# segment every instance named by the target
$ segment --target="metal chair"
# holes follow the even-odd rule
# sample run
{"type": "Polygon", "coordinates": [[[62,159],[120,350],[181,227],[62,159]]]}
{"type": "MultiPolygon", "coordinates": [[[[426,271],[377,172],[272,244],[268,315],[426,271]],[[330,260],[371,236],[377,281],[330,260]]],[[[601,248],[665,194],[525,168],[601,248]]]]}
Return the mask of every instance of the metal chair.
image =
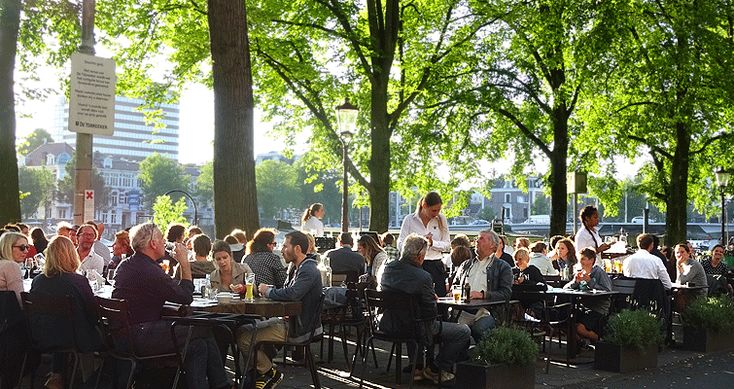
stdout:
{"type": "MultiPolygon", "coordinates": [[[[309,337],[302,341],[298,342],[286,340],[287,341],[270,341],[268,340],[257,342],[253,349],[256,360],[257,356],[256,352],[260,347],[267,346],[300,347],[305,348],[305,359],[310,371],[314,387],[318,389],[321,388],[316,366],[313,357],[310,346],[310,344],[321,340],[323,334],[316,334],[316,330],[320,327],[318,325],[325,295],[322,292],[313,321],[309,325],[311,329],[309,337]]],[[[255,365],[258,363],[255,359],[255,365]]]]}
{"type": "MultiPolygon", "coordinates": [[[[189,336],[185,341],[182,354],[178,347],[174,347],[175,351],[150,355],[142,355],[134,344],[133,329],[129,321],[129,311],[127,301],[119,299],[97,297],[102,326],[105,331],[105,341],[110,354],[114,359],[128,361],[131,365],[125,388],[131,388],[138,364],[151,360],[172,359],[176,361],[177,368],[172,387],[176,389],[181,372],[185,371],[183,363],[185,356],[185,351],[188,344],[189,336]]],[[[175,330],[177,322],[173,321],[171,325],[171,336],[172,344],[177,345],[175,330]]]]}
{"type": "MultiPolygon", "coordinates": [[[[396,353],[396,383],[401,384],[402,369],[401,365],[402,351],[402,344],[415,343],[416,347],[413,354],[413,366],[411,370],[410,387],[412,389],[418,354],[428,343],[425,325],[437,320],[438,316],[427,318],[421,318],[419,312],[417,304],[418,299],[414,296],[406,293],[393,291],[378,291],[370,289],[365,289],[365,298],[369,319],[369,327],[370,335],[365,345],[365,350],[369,350],[370,346],[374,348],[374,340],[380,340],[393,343],[396,353]],[[403,329],[406,331],[402,333],[391,333],[380,329],[377,317],[378,311],[385,312],[407,313],[407,321],[413,325],[403,329]]],[[[363,356],[363,369],[360,381],[360,388],[363,384],[367,357],[367,352],[363,356]]],[[[431,339],[436,338],[432,334],[431,339]]],[[[440,327],[438,334],[440,337],[440,327]]]]}
{"type": "Polygon", "coordinates": [[[75,382],[77,370],[84,368],[80,361],[80,355],[85,352],[80,347],[73,321],[75,316],[74,299],[70,296],[57,296],[35,293],[21,292],[21,298],[25,315],[28,322],[27,328],[29,329],[31,342],[30,349],[25,351],[21,368],[18,384],[21,385],[30,353],[36,352],[40,354],[47,354],[62,353],[72,355],[72,369],[67,388],[72,388],[75,382]],[[52,329],[43,328],[44,324],[48,326],[56,326],[52,329]],[[55,327],[59,324],[63,324],[63,328],[55,327]],[[54,331],[52,337],[50,331],[54,331]]]}

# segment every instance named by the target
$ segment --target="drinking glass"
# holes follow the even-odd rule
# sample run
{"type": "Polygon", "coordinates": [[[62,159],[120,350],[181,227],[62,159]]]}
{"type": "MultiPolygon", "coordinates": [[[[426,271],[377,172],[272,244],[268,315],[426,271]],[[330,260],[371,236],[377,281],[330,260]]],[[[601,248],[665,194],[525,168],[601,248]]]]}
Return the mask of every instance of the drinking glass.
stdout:
{"type": "Polygon", "coordinates": [[[457,303],[460,301],[461,297],[462,291],[461,287],[457,287],[455,286],[452,291],[454,302],[457,303]]]}
{"type": "Polygon", "coordinates": [[[113,286],[113,288],[115,283],[114,278],[115,274],[115,270],[114,268],[112,269],[108,269],[107,271],[106,278],[108,282],[108,284],[113,286]]]}
{"type": "Polygon", "coordinates": [[[246,287],[245,300],[250,302],[254,301],[254,293],[255,275],[254,273],[250,273],[245,276],[245,285],[246,287]]]}

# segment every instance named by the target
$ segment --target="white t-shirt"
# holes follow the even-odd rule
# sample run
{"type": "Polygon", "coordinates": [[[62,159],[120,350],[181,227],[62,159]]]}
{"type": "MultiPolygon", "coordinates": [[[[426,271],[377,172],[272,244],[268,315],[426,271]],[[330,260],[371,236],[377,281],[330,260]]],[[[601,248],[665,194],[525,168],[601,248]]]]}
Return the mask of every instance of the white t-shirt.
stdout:
{"type": "Polygon", "coordinates": [[[529,265],[533,265],[539,269],[542,275],[559,275],[558,271],[554,268],[551,260],[546,256],[541,253],[530,252],[530,256],[529,265]]]}
{"type": "Polygon", "coordinates": [[[312,215],[307,221],[302,224],[301,229],[302,232],[311,233],[315,237],[324,237],[324,229],[323,222],[316,217],[312,215]]]}

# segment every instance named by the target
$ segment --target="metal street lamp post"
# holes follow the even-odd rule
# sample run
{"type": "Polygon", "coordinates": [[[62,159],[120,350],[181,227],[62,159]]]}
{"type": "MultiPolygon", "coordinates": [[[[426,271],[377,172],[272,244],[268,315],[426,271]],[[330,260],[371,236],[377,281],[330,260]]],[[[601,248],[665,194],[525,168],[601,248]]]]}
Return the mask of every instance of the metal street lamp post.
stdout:
{"type": "Polygon", "coordinates": [[[348,145],[353,133],[349,131],[355,128],[358,112],[358,108],[350,103],[346,98],[344,104],[336,107],[337,126],[340,132],[339,137],[342,147],[343,176],[342,195],[342,204],[341,227],[341,232],[348,232],[349,226],[348,181],[348,174],[347,170],[348,164],[348,145]]]}
{"type": "Polygon", "coordinates": [[[191,202],[193,206],[194,209],[193,222],[194,225],[198,225],[198,208],[196,203],[192,195],[187,192],[183,190],[173,189],[175,190],[170,190],[164,193],[164,196],[167,196],[173,193],[179,193],[183,195],[188,198],[191,202]]]}
{"type": "Polygon", "coordinates": [[[720,166],[715,172],[717,184],[720,190],[721,198],[721,245],[727,245],[726,232],[726,218],[725,195],[725,190],[727,186],[731,174],[722,168],[720,166]]]}

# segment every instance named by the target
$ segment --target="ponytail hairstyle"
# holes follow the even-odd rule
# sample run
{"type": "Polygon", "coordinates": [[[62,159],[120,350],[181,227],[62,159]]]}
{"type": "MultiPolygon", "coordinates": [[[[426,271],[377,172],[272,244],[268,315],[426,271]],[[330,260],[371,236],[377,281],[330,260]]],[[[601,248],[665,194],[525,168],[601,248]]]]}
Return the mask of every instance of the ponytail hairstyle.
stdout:
{"type": "MultiPolygon", "coordinates": [[[[425,206],[425,207],[429,207],[441,204],[443,203],[441,198],[439,194],[434,191],[429,192],[420,199],[416,207],[416,212],[419,213],[421,209],[425,206]]],[[[441,218],[438,218],[438,224],[440,229],[444,229],[444,226],[442,222],[441,218]]]]}
{"type": "Polygon", "coordinates": [[[580,210],[579,218],[582,224],[585,228],[589,228],[587,226],[587,221],[596,213],[598,213],[598,209],[592,205],[585,205],[587,206],[583,207],[581,211],[580,210]]]}
{"type": "Polygon", "coordinates": [[[306,209],[302,217],[302,222],[304,223],[313,216],[324,207],[322,203],[313,203],[306,209]]]}

